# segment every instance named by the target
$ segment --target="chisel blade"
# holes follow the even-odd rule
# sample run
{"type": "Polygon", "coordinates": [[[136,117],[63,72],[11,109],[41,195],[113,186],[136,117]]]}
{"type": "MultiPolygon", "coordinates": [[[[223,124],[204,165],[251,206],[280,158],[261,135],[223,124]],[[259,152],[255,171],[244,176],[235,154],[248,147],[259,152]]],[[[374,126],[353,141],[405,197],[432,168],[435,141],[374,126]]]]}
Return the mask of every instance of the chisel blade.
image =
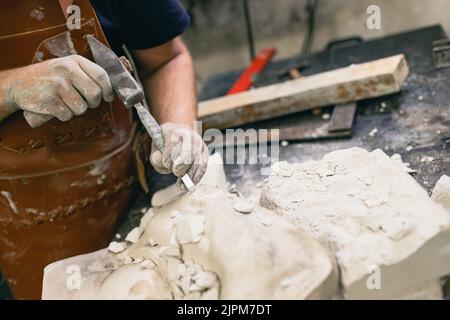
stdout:
{"type": "Polygon", "coordinates": [[[144,91],[140,85],[125,67],[122,62],[113,51],[91,35],[87,35],[87,39],[93,55],[95,62],[106,71],[110,79],[112,86],[118,97],[126,106],[131,107],[138,103],[142,102],[144,99],[144,91]]]}

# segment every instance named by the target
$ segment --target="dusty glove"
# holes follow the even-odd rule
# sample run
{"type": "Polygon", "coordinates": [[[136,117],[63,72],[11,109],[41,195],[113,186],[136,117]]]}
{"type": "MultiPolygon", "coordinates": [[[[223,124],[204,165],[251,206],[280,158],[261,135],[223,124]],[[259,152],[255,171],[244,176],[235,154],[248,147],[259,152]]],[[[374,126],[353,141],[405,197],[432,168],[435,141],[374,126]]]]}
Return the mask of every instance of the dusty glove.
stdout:
{"type": "MultiPolygon", "coordinates": [[[[173,173],[175,176],[180,177],[187,173],[194,184],[197,184],[203,176],[206,170],[209,154],[208,149],[200,136],[193,130],[189,127],[181,124],[171,123],[166,123],[161,126],[165,144],[163,151],[159,151],[154,143],[152,143],[150,162],[158,172],[164,174],[173,173]]],[[[178,186],[183,187],[179,181],[178,186]]]]}
{"type": "Polygon", "coordinates": [[[82,115],[88,107],[93,108],[97,107],[103,98],[107,101],[112,101],[114,94],[108,75],[104,69],[85,58],[77,55],[53,59],[19,69],[11,73],[5,93],[5,100],[8,107],[37,113],[52,115],[62,121],[68,121],[75,115],[82,115]]]}

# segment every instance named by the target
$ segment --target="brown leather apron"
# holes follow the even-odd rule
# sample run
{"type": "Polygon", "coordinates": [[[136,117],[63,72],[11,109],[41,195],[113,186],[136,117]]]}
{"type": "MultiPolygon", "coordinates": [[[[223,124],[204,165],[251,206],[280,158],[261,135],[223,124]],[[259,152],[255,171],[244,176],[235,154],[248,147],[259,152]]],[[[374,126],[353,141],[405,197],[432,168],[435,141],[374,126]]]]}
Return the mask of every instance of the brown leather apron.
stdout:
{"type": "MultiPolygon", "coordinates": [[[[67,257],[92,251],[105,247],[112,238],[119,217],[128,207],[133,183],[132,150],[133,126],[131,113],[117,99],[111,103],[103,102],[99,108],[92,109],[68,122],[60,122],[56,118],[36,129],[31,129],[23,118],[22,112],[17,112],[0,122],[0,266],[15,297],[21,299],[40,299],[43,269],[47,264],[67,257]]],[[[81,8],[81,29],[69,31],[66,26],[66,20],[58,0],[0,0],[0,70],[21,67],[44,60],[76,53],[92,60],[85,34],[93,34],[106,45],[107,42],[88,0],[73,1],[81,8]]]]}

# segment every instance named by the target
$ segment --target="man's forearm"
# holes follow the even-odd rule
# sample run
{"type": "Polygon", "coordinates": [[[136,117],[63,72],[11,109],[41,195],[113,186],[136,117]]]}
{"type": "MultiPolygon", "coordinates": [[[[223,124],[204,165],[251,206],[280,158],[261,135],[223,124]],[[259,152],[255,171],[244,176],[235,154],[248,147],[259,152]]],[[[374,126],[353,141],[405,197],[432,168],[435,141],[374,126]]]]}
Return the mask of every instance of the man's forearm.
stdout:
{"type": "Polygon", "coordinates": [[[7,94],[9,90],[9,80],[10,76],[16,69],[14,70],[0,71],[0,121],[2,121],[7,117],[16,111],[17,111],[17,108],[12,107],[8,101],[7,100],[7,94]]]}
{"type": "Polygon", "coordinates": [[[193,64],[190,54],[179,37],[154,48],[132,51],[143,82],[152,113],[161,125],[161,129],[165,144],[161,151],[153,142],[151,150],[150,162],[159,173],[173,173],[176,177],[181,177],[186,174],[190,177],[193,183],[197,185],[205,172],[208,160],[208,148],[203,141],[201,136],[193,130],[197,114],[197,105],[193,64]]]}
{"type": "Polygon", "coordinates": [[[152,113],[160,124],[171,122],[184,124],[193,128],[197,113],[197,105],[195,85],[195,79],[192,59],[189,53],[181,42],[182,49],[171,59],[162,65],[153,72],[142,79],[146,94],[152,113]]]}

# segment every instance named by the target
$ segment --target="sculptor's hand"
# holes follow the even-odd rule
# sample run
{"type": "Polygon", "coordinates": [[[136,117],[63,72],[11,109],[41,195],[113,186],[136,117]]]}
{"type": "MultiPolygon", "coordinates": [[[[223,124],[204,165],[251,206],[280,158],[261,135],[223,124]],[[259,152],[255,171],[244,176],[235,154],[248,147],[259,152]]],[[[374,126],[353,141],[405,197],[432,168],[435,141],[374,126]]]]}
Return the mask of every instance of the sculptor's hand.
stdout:
{"type": "Polygon", "coordinates": [[[156,171],[163,174],[172,173],[177,177],[181,177],[187,173],[194,184],[197,184],[203,176],[206,170],[209,154],[208,149],[200,136],[193,130],[189,127],[185,125],[173,123],[164,123],[161,127],[165,143],[164,149],[160,152],[153,142],[152,145],[150,160],[156,171]]]}
{"type": "Polygon", "coordinates": [[[3,86],[4,101],[9,108],[18,110],[19,109],[36,113],[52,115],[62,121],[68,121],[75,115],[82,115],[88,107],[93,108],[97,107],[103,98],[107,101],[112,101],[114,94],[108,75],[104,69],[85,58],[77,55],[53,59],[14,70],[7,75],[7,85],[3,86]]]}

